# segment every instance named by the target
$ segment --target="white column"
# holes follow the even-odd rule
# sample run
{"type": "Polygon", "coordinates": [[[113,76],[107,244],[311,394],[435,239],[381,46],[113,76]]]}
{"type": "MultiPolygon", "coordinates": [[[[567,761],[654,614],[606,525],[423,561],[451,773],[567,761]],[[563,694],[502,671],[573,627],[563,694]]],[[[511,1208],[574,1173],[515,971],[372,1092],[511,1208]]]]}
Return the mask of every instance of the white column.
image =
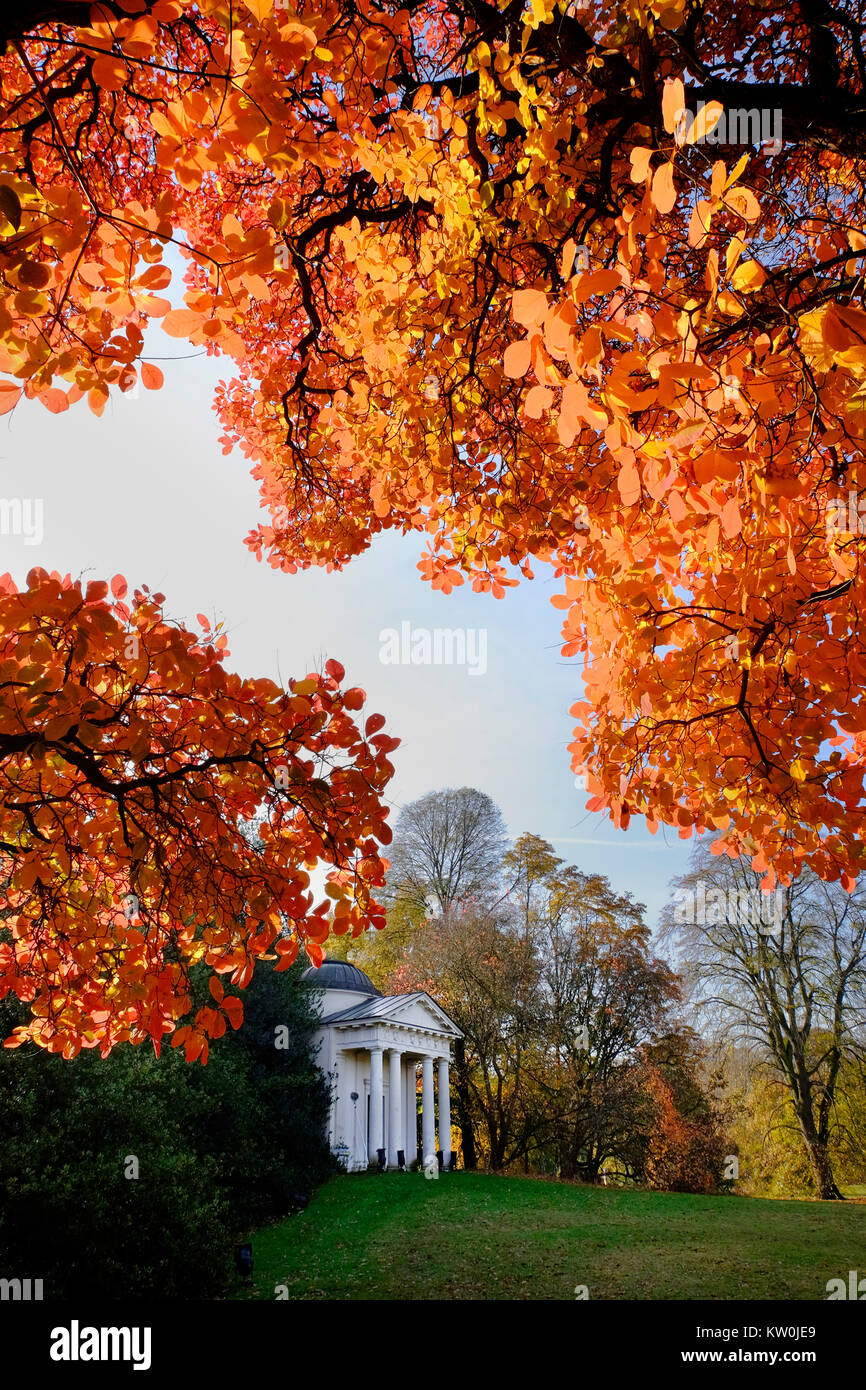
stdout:
{"type": "Polygon", "coordinates": [[[383,1050],[381,1045],[375,1045],[370,1048],[371,1060],[369,1154],[370,1161],[376,1162],[379,1150],[383,1145],[383,1050]]]}
{"type": "Polygon", "coordinates": [[[401,1051],[393,1047],[390,1052],[388,1165],[395,1169],[398,1165],[397,1151],[403,1148],[401,1051]]]}
{"type": "Polygon", "coordinates": [[[351,1053],[343,1054],[351,1061],[346,1080],[346,1095],[344,1101],[348,1116],[348,1132],[346,1137],[351,1149],[351,1171],[363,1170],[366,1166],[367,1160],[364,1138],[364,1087],[361,1076],[360,1056],[354,1049],[351,1053]],[[352,1093],[357,1097],[353,1102],[352,1093]]]}
{"type": "Polygon", "coordinates": [[[418,1156],[417,1127],[417,1075],[415,1059],[405,1062],[406,1082],[405,1125],[405,1151],[407,1168],[418,1156]]]}
{"type": "Polygon", "coordinates": [[[451,1158],[451,1129],[450,1106],[449,1071],[449,1059],[440,1057],[438,1065],[438,1095],[439,1117],[439,1147],[443,1157],[443,1166],[447,1169],[451,1158]]]}
{"type": "Polygon", "coordinates": [[[431,1159],[435,1160],[435,1131],[433,1057],[425,1055],[422,1059],[422,1165],[426,1165],[431,1159]]]}
{"type": "Polygon", "coordinates": [[[345,1055],[340,1049],[335,1050],[334,1066],[335,1078],[329,1115],[329,1147],[333,1150],[339,1139],[342,1120],[342,1111],[341,1106],[345,1104],[346,1093],[344,1075],[346,1069],[345,1062],[345,1055]]]}

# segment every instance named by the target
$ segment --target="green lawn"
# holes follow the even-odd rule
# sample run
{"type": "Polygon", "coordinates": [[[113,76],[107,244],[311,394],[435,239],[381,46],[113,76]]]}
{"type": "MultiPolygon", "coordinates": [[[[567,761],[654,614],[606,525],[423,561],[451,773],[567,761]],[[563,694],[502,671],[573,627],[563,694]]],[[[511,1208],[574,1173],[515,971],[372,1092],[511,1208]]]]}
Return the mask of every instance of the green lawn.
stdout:
{"type": "Polygon", "coordinates": [[[307,1212],[257,1232],[253,1239],[255,1274],[252,1290],[239,1291],[237,1297],[276,1298],[276,1285],[286,1285],[291,1300],[432,1299],[574,1300],[576,1285],[587,1285],[590,1299],[686,1300],[695,1299],[826,1300],[826,1281],[857,1269],[866,1276],[866,1205],[695,1196],[603,1189],[524,1178],[460,1173],[429,1180],[421,1174],[365,1174],[336,1177],[314,1194],[307,1212]]]}

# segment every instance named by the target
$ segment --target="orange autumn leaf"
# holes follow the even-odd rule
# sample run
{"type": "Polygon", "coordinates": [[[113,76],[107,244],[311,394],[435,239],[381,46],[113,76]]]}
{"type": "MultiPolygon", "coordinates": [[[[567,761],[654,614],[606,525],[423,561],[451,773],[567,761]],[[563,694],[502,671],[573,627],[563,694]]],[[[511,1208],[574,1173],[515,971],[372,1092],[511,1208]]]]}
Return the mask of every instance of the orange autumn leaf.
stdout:
{"type": "Polygon", "coordinates": [[[524,408],[527,416],[531,419],[537,419],[548,409],[553,402],[554,398],[553,392],[544,386],[539,385],[530,389],[525,399],[524,408]]]}
{"type": "Polygon", "coordinates": [[[186,337],[201,327],[203,322],[202,315],[190,309],[176,309],[169,312],[162,320],[162,326],[165,332],[173,337],[186,337]]]}
{"type": "Polygon", "coordinates": [[[617,477],[617,484],[620,495],[625,505],[632,505],[640,495],[640,478],[634,462],[628,462],[621,467],[617,477]]]}
{"type": "Polygon", "coordinates": [[[12,410],[22,396],[22,388],[11,382],[5,381],[0,381],[0,415],[5,414],[12,410]]]}
{"type": "Polygon", "coordinates": [[[683,82],[680,78],[665,81],[662,99],[662,114],[664,129],[669,133],[674,133],[685,107],[685,90],[683,82]]]}
{"type": "Polygon", "coordinates": [[[69,399],[65,392],[56,388],[49,387],[40,392],[37,398],[52,413],[61,413],[69,408],[69,399]]]}
{"type": "Polygon", "coordinates": [[[387,755],[398,741],[382,736],[383,716],[369,716],[365,737],[347,709],[345,694],[334,674],[309,676],[304,683],[324,718],[311,726],[307,701],[297,710],[290,695],[268,681],[246,680],[226,670],[216,649],[163,615],[161,595],[138,589],[127,603],[124,577],[80,583],[34,568],[20,593],[6,578],[0,598],[0,659],[6,672],[44,670],[44,680],[25,682],[21,697],[5,711],[9,745],[0,757],[0,775],[20,796],[0,802],[4,908],[15,929],[0,945],[0,1000],[12,992],[32,1005],[32,1020],[17,1028],[10,1045],[31,1041],[70,1057],[88,1045],[107,1053],[117,1044],[171,1036],[191,1060],[206,1061],[209,1041],[242,1022],[242,1002],[224,994],[223,973],[248,983],[255,963],[273,951],[289,961],[303,941],[323,942],[331,927],[326,910],[306,895],[310,866],[317,861],[338,877],[347,905],[342,915],[352,931],[384,920],[374,896],[385,880],[377,845],[389,839],[382,793],[393,771],[387,755]],[[219,1007],[192,1012],[188,967],[204,962],[211,996],[219,1007]],[[262,845],[244,827],[256,806],[265,811],[262,845]],[[40,740],[51,743],[51,758],[34,760],[27,749],[40,740]],[[163,777],[167,766],[175,771],[169,794],[163,777]]]}
{"type": "Polygon", "coordinates": [[[512,378],[518,379],[523,377],[529,369],[531,358],[531,345],[529,339],[523,339],[509,345],[504,352],[503,365],[506,375],[512,378]]]}
{"type": "Polygon", "coordinates": [[[672,162],[666,162],[657,168],[653,177],[651,192],[652,199],[658,211],[664,214],[670,212],[676,203],[676,191],[673,176],[673,166],[672,162]]]}
{"type": "Polygon", "coordinates": [[[98,86],[108,91],[121,91],[128,79],[128,73],[126,64],[121,58],[105,55],[96,58],[92,65],[92,77],[98,86]]]}
{"type": "Polygon", "coordinates": [[[547,296],[543,291],[531,289],[523,289],[515,292],[512,299],[512,311],[513,317],[516,322],[528,327],[533,325],[542,319],[547,309],[547,296]]]}
{"type": "Polygon", "coordinates": [[[637,146],[630,153],[631,171],[630,176],[632,181],[640,183],[645,180],[649,171],[652,148],[637,146]]]}
{"type": "Polygon", "coordinates": [[[685,144],[691,144],[703,141],[709,133],[715,129],[724,114],[724,108],[720,102],[711,101],[699,109],[693,121],[689,124],[685,137],[685,144]]]}

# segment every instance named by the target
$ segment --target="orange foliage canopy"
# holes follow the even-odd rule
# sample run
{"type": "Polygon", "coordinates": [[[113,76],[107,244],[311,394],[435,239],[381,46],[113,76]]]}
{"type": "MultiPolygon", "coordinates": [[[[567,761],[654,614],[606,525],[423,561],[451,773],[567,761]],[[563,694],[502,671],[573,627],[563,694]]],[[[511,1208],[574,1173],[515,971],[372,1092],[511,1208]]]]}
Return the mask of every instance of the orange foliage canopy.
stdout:
{"type": "Polygon", "coordinates": [[[242,1022],[241,999],[225,992],[222,977],[243,988],[259,958],[278,956],[277,969],[289,968],[301,944],[318,964],[328,931],[357,933],[384,920],[371,892],[385,880],[378,844],[391,838],[380,793],[394,771],[386,756],[398,742],[382,733],[379,715],[357,724],[364,691],[340,688],[345,671],[336,660],[283,691],[269,680],[244,680],[224,669],[225,638],[206,630],[199,636],[164,619],[161,595],[138,590],[127,605],[123,578],[81,585],[35,569],[21,593],[7,574],[0,581],[0,876],[1,886],[0,999],[12,992],[31,1005],[32,1021],[16,1029],[7,1047],[30,1039],[69,1058],[85,1046],[109,1050],[120,1041],[152,1039],[157,1051],[165,1034],[192,1059],[207,1060],[208,1041],[242,1022]],[[195,1008],[190,968],[202,964],[212,999],[195,1008]],[[324,900],[315,904],[308,869],[329,864],[324,900]]]}
{"type": "MultiPolygon", "coordinates": [[[[626,0],[585,5],[543,0],[435,0],[421,4],[286,0],[110,0],[98,6],[40,0],[18,7],[0,72],[6,109],[0,156],[2,263],[10,298],[0,317],[0,366],[7,409],[24,393],[59,411],[86,394],[94,411],[136,379],[147,322],[235,360],[237,372],[216,393],[226,449],[238,445],[250,461],[271,518],[248,541],[277,568],[344,564],[386,527],[427,533],[422,574],[445,590],[468,579],[499,596],[538,560],[562,577],[565,652],[584,658],[586,698],[575,706],[574,768],[588,769],[591,805],[625,827],[634,814],[691,833],[720,830],[720,849],[749,855],[768,886],[808,865],[850,886],[863,866],[866,653],[861,638],[866,347],[862,161],[866,73],[859,10],[822,1],[626,0]],[[183,308],[167,299],[170,242],[188,258],[183,308]]],[[[159,372],[143,364],[144,385],[159,386],[159,372]]]]}

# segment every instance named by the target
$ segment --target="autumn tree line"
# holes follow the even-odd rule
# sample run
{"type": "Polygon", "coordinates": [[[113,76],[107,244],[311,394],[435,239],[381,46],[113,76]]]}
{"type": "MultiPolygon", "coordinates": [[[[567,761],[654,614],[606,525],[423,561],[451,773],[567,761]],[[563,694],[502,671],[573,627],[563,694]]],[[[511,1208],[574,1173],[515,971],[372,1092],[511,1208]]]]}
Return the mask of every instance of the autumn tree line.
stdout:
{"type": "Polygon", "coordinates": [[[399,813],[388,881],[387,930],[328,944],[366,970],[385,993],[425,989],[439,1001],[465,1034],[455,1048],[453,1115],[464,1167],[544,1173],[585,1181],[626,1182],[679,1191],[720,1191],[841,1197],[840,1185],[866,1179],[866,1072],[863,1064],[866,913],[863,898],[804,875],[773,900],[778,920],[742,908],[762,898],[759,875],[702,845],[688,874],[675,885],[655,942],[641,904],[599,875],[564,863],[545,840],[527,832],[509,844],[501,814],[486,794],[466,787],[431,793],[399,813]]]}

